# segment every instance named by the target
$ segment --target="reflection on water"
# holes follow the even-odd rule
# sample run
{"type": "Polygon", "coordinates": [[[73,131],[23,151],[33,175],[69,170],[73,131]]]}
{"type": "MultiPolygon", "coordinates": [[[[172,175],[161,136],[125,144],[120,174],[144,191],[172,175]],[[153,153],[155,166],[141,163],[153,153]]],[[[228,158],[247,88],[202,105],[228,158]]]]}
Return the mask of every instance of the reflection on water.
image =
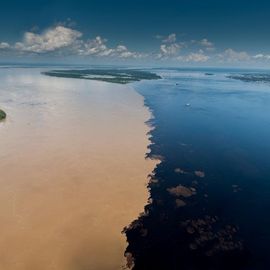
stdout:
{"type": "Polygon", "coordinates": [[[155,128],[151,133],[151,156],[163,156],[162,161],[156,168],[149,185],[151,198],[145,209],[145,214],[133,222],[126,231],[129,244],[127,251],[135,260],[134,270],[157,269],[208,270],[217,269],[269,270],[270,217],[268,213],[270,206],[270,173],[269,169],[270,151],[270,84],[244,82],[228,78],[227,75],[236,71],[210,70],[163,70],[164,80],[136,84],[137,90],[144,95],[146,104],[152,110],[154,118],[151,122],[155,128]]]}
{"type": "Polygon", "coordinates": [[[120,269],[124,262],[123,255],[126,247],[125,236],[121,234],[123,227],[130,223],[142,210],[148,195],[145,186],[147,176],[155,166],[155,162],[145,160],[144,157],[147,150],[148,140],[145,135],[148,129],[144,123],[149,117],[149,113],[143,106],[143,99],[127,86],[113,85],[98,82],[47,77],[40,75],[39,70],[27,69],[1,69],[0,102],[1,106],[8,114],[7,120],[0,125],[0,185],[0,228],[1,232],[0,247],[0,268],[5,270],[92,269],[120,269]]]}

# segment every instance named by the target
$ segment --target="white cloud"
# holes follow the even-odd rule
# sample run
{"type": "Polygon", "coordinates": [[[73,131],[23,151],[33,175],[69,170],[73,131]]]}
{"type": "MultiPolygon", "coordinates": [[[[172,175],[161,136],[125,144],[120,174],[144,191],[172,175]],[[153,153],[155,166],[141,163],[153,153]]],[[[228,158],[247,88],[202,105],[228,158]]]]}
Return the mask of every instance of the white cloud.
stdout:
{"type": "Polygon", "coordinates": [[[253,56],[254,59],[261,60],[270,60],[270,55],[261,54],[257,54],[253,56]]]}
{"type": "Polygon", "coordinates": [[[184,59],[186,62],[205,62],[209,60],[209,56],[205,54],[202,50],[199,50],[199,51],[195,53],[193,52],[186,56],[184,59]]]}
{"type": "MultiPolygon", "coordinates": [[[[156,57],[159,59],[176,59],[180,61],[193,62],[204,62],[208,60],[209,56],[204,53],[202,49],[201,49],[197,52],[190,52],[190,50],[194,45],[198,48],[196,49],[202,48],[202,46],[205,51],[211,51],[215,50],[214,43],[210,42],[209,40],[205,38],[200,40],[182,41],[182,42],[177,41],[177,38],[175,33],[173,33],[162,39],[162,43],[160,46],[160,50],[156,57]],[[185,48],[187,51],[188,55],[179,55],[179,52],[184,50],[185,48]]],[[[158,36],[159,40],[162,36],[158,36]]]]}
{"type": "Polygon", "coordinates": [[[104,56],[108,56],[112,54],[113,50],[108,48],[107,48],[106,44],[107,40],[102,38],[99,36],[98,35],[95,39],[89,40],[82,44],[82,48],[79,49],[79,54],[84,55],[104,56]]]}
{"type": "Polygon", "coordinates": [[[159,35],[160,34],[155,35],[155,38],[161,40],[163,44],[164,43],[175,43],[177,39],[176,36],[175,32],[168,35],[169,36],[159,35]]]}
{"type": "Polygon", "coordinates": [[[155,53],[156,58],[159,59],[165,60],[170,58],[175,59],[179,53],[182,48],[186,46],[185,42],[177,42],[177,38],[175,33],[172,33],[166,37],[158,36],[158,38],[163,38],[162,42],[160,46],[159,51],[156,55],[155,53]]]}
{"type": "Polygon", "coordinates": [[[164,43],[175,43],[176,41],[176,35],[177,34],[173,33],[169,35],[164,39],[163,40],[164,43]]]}
{"type": "Polygon", "coordinates": [[[0,42],[0,49],[9,49],[10,47],[9,43],[5,42],[0,42]]]}
{"type": "Polygon", "coordinates": [[[214,44],[207,39],[205,38],[199,41],[199,43],[200,45],[208,48],[213,47],[214,47],[214,44]]]}
{"type": "Polygon", "coordinates": [[[110,48],[106,45],[107,41],[107,40],[102,38],[98,36],[94,39],[86,41],[88,42],[82,43],[81,47],[78,51],[80,55],[107,57],[105,56],[124,58],[140,58],[144,56],[143,54],[136,52],[129,51],[127,47],[124,45],[118,45],[118,46],[114,48],[110,48]]]}
{"type": "Polygon", "coordinates": [[[213,51],[215,50],[215,46],[213,42],[209,41],[207,38],[204,38],[200,40],[192,40],[186,43],[189,45],[195,45],[200,47],[198,48],[202,48],[207,51],[213,51]]]}
{"type": "Polygon", "coordinates": [[[121,58],[141,58],[146,56],[148,55],[136,52],[129,51],[127,47],[123,45],[118,45],[115,51],[116,51],[116,55],[121,58]]]}
{"type": "Polygon", "coordinates": [[[64,25],[59,25],[52,28],[50,28],[39,34],[32,32],[26,32],[23,37],[23,40],[12,45],[5,42],[0,43],[0,49],[6,49],[8,48],[13,50],[13,52],[21,54],[42,54],[51,53],[60,54],[67,53],[70,55],[90,56],[99,57],[116,57],[124,59],[131,58],[139,58],[146,57],[147,54],[131,51],[124,45],[119,45],[111,49],[107,44],[107,40],[99,36],[85,41],[81,39],[82,33],[78,31],[68,27],[64,25]]]}
{"type": "Polygon", "coordinates": [[[258,54],[252,57],[256,59],[260,59],[264,58],[264,55],[263,54],[258,54]]]}
{"type": "Polygon", "coordinates": [[[41,34],[37,34],[32,32],[27,32],[24,34],[23,41],[15,43],[15,49],[26,52],[39,53],[45,53],[55,51],[64,48],[71,47],[72,45],[76,45],[77,40],[83,35],[79,31],[69,28],[62,26],[57,26],[47,30],[41,34]]]}
{"type": "Polygon", "coordinates": [[[119,44],[113,47],[109,45],[108,41],[100,36],[86,40],[82,38],[82,33],[72,28],[75,25],[71,22],[55,26],[47,29],[41,33],[37,33],[38,27],[27,32],[23,35],[23,39],[14,44],[10,44],[6,42],[0,42],[0,48],[1,54],[28,55],[37,54],[44,55],[48,54],[53,55],[58,55],[62,54],[86,57],[106,57],[124,59],[135,59],[144,58],[166,60],[171,61],[176,60],[186,62],[205,62],[209,60],[216,61],[222,63],[253,61],[265,61],[270,60],[270,54],[265,54],[259,53],[252,56],[243,51],[236,51],[230,48],[218,54],[212,52],[215,48],[214,43],[205,38],[199,40],[195,40],[179,42],[175,33],[172,33],[167,36],[156,36],[160,41],[159,50],[147,53],[148,54],[130,50],[125,44],[119,44]]]}
{"type": "Polygon", "coordinates": [[[226,49],[223,53],[218,55],[219,59],[224,62],[237,62],[246,61],[250,60],[251,57],[245,52],[243,51],[239,52],[232,50],[234,49],[228,48],[230,49],[226,49]]]}
{"type": "Polygon", "coordinates": [[[160,47],[160,51],[157,56],[158,59],[166,59],[170,57],[176,56],[179,52],[181,48],[182,47],[178,44],[176,43],[173,43],[169,44],[162,44],[160,47]]]}

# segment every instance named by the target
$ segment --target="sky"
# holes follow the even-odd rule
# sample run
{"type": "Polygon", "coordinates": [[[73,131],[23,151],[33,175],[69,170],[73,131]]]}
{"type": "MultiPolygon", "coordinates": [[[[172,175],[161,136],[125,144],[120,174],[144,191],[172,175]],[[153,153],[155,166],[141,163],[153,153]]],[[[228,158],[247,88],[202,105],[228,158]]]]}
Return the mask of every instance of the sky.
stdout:
{"type": "Polygon", "coordinates": [[[250,66],[266,67],[270,66],[270,1],[259,0],[162,0],[40,0],[2,0],[0,11],[0,62],[37,62],[103,64],[111,64],[116,63],[183,66],[250,66]]]}

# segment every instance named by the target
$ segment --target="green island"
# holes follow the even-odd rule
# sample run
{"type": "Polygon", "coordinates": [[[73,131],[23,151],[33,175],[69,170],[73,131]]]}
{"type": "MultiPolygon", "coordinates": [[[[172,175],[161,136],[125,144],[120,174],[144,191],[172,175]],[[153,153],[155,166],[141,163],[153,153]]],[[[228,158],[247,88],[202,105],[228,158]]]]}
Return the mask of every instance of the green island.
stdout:
{"type": "Polygon", "coordinates": [[[84,69],[82,70],[55,70],[42,72],[42,74],[49,76],[68,78],[84,79],[91,80],[95,80],[113,83],[125,84],[142,80],[150,80],[161,79],[160,75],[146,71],[131,69],[84,69]]]}
{"type": "Polygon", "coordinates": [[[6,113],[2,110],[0,108],[0,121],[5,119],[6,117],[6,113]]]}
{"type": "Polygon", "coordinates": [[[228,75],[227,78],[239,80],[246,82],[255,82],[270,83],[270,74],[262,73],[249,73],[245,74],[236,74],[228,75]]]}

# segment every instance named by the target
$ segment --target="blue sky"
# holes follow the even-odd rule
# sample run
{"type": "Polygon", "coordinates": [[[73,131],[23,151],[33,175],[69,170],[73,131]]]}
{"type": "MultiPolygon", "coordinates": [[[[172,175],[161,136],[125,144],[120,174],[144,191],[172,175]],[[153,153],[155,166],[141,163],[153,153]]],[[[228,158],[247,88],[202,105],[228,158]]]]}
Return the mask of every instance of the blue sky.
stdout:
{"type": "Polygon", "coordinates": [[[250,64],[257,66],[268,66],[270,62],[269,32],[270,24],[270,2],[261,0],[253,1],[233,0],[154,0],[88,0],[53,0],[42,0],[6,1],[2,0],[0,14],[0,61],[17,61],[93,63],[144,63],[176,65],[200,65],[243,66],[250,64]]]}

